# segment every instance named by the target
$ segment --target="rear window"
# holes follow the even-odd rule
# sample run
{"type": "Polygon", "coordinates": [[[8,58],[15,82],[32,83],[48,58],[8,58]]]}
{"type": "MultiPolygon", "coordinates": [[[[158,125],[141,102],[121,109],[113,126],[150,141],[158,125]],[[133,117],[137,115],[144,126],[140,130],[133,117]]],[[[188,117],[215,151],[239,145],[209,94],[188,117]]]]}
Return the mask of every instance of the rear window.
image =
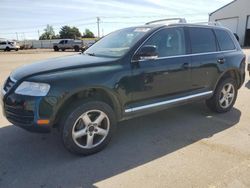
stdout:
{"type": "Polygon", "coordinates": [[[217,29],[215,31],[217,39],[219,43],[220,48],[222,51],[231,50],[235,49],[235,47],[234,43],[231,38],[229,34],[226,31],[217,29]]]}
{"type": "Polygon", "coordinates": [[[203,28],[191,28],[189,29],[190,37],[191,41],[192,53],[200,53],[213,52],[217,51],[216,42],[214,34],[212,30],[211,29],[203,28]]]}

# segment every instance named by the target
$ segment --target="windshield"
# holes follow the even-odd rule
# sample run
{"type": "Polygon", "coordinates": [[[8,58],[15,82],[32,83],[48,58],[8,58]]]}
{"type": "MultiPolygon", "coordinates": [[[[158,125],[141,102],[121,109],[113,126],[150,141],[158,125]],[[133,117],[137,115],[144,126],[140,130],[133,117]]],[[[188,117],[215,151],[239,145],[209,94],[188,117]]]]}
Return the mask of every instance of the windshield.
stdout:
{"type": "Polygon", "coordinates": [[[88,49],[86,50],[84,54],[96,56],[116,57],[120,57],[124,55],[125,55],[125,53],[129,51],[129,49],[145,35],[151,28],[147,27],[135,27],[131,28],[128,28],[116,31],[106,36],[102,39],[94,44],[88,49]]]}

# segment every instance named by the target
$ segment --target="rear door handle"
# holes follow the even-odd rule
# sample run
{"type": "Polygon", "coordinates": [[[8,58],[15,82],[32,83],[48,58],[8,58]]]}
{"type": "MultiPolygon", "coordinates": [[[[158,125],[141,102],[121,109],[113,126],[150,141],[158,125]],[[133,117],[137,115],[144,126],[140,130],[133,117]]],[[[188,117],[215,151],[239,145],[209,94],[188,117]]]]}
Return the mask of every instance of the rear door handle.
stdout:
{"type": "Polygon", "coordinates": [[[191,64],[189,63],[184,63],[183,66],[184,69],[187,69],[191,67],[191,64]]]}
{"type": "Polygon", "coordinates": [[[220,58],[216,61],[220,64],[221,64],[225,63],[225,59],[224,58],[220,58]]]}

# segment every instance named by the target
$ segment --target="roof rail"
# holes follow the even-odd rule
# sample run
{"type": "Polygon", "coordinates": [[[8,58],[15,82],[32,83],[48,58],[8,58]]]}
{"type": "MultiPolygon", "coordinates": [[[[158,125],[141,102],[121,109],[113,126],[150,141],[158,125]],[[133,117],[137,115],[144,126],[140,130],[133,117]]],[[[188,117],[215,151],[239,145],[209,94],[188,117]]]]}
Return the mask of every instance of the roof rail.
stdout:
{"type": "Polygon", "coordinates": [[[191,23],[193,24],[204,25],[217,26],[221,26],[222,28],[222,24],[220,22],[216,21],[214,22],[203,22],[191,23]]]}
{"type": "MultiPolygon", "coordinates": [[[[179,21],[176,23],[187,23],[185,18],[167,18],[169,19],[164,19],[156,20],[146,23],[146,25],[156,24],[159,23],[164,22],[168,22],[176,20],[179,21]]],[[[171,22],[170,24],[172,24],[171,22]]]]}

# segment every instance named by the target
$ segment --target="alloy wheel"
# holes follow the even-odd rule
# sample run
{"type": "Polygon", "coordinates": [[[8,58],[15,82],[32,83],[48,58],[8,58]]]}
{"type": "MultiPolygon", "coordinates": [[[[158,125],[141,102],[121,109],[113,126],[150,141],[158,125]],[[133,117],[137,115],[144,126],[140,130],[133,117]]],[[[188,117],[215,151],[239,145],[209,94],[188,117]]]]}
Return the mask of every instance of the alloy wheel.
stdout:
{"type": "Polygon", "coordinates": [[[101,144],[107,136],[109,132],[110,126],[110,122],[108,116],[103,112],[99,110],[90,110],[81,115],[75,122],[72,131],[72,137],[76,145],[77,145],[82,148],[86,149],[90,149],[95,147],[101,144]]]}
{"type": "Polygon", "coordinates": [[[220,106],[223,108],[228,108],[232,103],[234,99],[235,93],[235,89],[233,85],[234,84],[228,83],[226,84],[225,84],[221,91],[219,101],[220,106]]]}

